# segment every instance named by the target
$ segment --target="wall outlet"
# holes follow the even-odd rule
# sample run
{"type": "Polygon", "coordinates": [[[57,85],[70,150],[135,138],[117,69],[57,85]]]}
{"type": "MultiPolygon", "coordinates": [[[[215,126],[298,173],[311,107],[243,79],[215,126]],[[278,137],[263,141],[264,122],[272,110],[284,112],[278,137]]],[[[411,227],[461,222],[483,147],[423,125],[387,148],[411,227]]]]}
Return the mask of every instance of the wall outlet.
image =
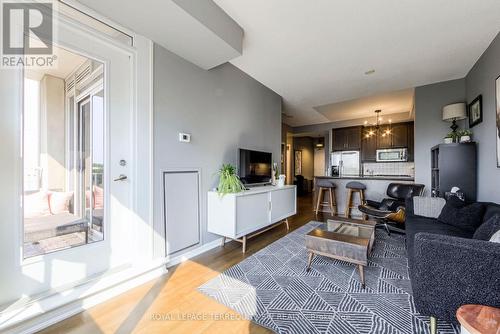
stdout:
{"type": "Polygon", "coordinates": [[[179,141],[182,142],[190,142],[191,140],[191,135],[186,133],[179,133],[179,141]]]}

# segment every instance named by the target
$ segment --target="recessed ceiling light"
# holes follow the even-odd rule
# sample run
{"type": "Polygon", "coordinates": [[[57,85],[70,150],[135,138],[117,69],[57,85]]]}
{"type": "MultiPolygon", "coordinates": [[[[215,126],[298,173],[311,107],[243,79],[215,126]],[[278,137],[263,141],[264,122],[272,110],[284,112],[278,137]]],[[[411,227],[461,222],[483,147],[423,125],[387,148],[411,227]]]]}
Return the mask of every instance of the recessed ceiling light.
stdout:
{"type": "Polygon", "coordinates": [[[373,69],[371,69],[363,73],[366,75],[370,75],[375,73],[375,70],[373,69]]]}

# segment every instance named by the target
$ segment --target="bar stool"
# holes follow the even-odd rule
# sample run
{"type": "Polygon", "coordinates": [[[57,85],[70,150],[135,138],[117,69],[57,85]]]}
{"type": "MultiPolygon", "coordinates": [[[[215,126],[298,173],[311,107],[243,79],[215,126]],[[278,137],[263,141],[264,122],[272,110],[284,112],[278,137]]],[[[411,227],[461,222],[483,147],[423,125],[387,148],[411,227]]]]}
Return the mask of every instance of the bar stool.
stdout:
{"type": "MultiPolygon", "coordinates": [[[[359,207],[357,205],[353,205],[353,194],[355,193],[359,193],[360,201],[363,205],[365,201],[364,196],[364,191],[366,187],[363,183],[355,181],[351,181],[346,184],[346,189],[348,189],[345,213],[345,218],[350,218],[350,213],[351,209],[359,207]]],[[[363,215],[364,219],[365,215],[363,215]]]]}
{"type": "Polygon", "coordinates": [[[335,191],[336,185],[331,181],[327,179],[318,179],[316,182],[316,187],[318,188],[318,192],[316,204],[315,214],[317,215],[319,211],[320,206],[329,206],[332,215],[337,215],[337,207],[335,191]],[[323,202],[324,191],[328,191],[329,195],[327,200],[329,201],[323,202]]]}

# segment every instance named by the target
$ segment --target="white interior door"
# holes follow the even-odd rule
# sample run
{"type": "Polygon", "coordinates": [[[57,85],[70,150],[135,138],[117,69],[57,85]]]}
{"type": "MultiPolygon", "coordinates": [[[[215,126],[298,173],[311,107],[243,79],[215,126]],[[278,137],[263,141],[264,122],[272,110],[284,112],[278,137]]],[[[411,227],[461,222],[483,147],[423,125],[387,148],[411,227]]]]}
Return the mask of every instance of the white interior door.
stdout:
{"type": "Polygon", "coordinates": [[[324,149],[315,149],[314,152],[314,176],[325,176],[325,153],[324,149]]]}
{"type": "MultiPolygon", "coordinates": [[[[54,45],[59,48],[93,61],[102,65],[102,80],[100,89],[96,80],[77,92],[78,100],[73,102],[76,107],[73,114],[69,113],[62,119],[74,125],[72,129],[80,129],[72,138],[66,137],[67,145],[57,145],[57,140],[52,140],[51,146],[64,150],[67,156],[80,154],[88,148],[92,148],[89,154],[82,154],[83,166],[71,166],[71,159],[60,158],[54,163],[53,154],[43,154],[57,177],[48,174],[44,169],[40,182],[33,182],[33,187],[39,187],[38,183],[48,190],[58,191],[65,187],[74,187],[69,189],[76,192],[76,180],[79,176],[82,184],[87,184],[80,195],[80,214],[77,207],[72,212],[82,218],[100,215],[103,238],[75,247],[60,248],[56,251],[28,258],[22,254],[26,244],[25,233],[26,225],[23,221],[23,203],[26,197],[22,182],[23,168],[21,137],[23,106],[19,104],[23,95],[23,71],[9,70],[1,72],[1,86],[7,93],[0,101],[3,110],[9,110],[3,116],[6,126],[4,133],[6,142],[12,151],[0,150],[4,162],[1,168],[6,187],[2,209],[5,220],[12,223],[0,232],[0,252],[4,269],[0,271],[3,281],[0,287],[0,294],[3,302],[70,285],[75,282],[87,280],[96,275],[131,263],[137,247],[134,236],[137,219],[133,209],[136,185],[133,177],[136,166],[134,157],[135,129],[132,123],[134,112],[134,78],[133,65],[135,54],[131,47],[123,46],[91,33],[75,24],[61,22],[57,22],[58,38],[54,45]],[[76,152],[72,149],[84,143],[86,148],[76,152]],[[95,185],[102,188],[103,193],[97,197],[95,185]],[[99,209],[96,202],[99,196],[102,203],[99,209]],[[99,149],[95,144],[98,140],[101,144],[99,149]],[[84,122],[90,122],[90,126],[83,126],[84,122]],[[59,172],[66,169],[66,175],[59,172]]],[[[46,126],[45,130],[47,137],[59,128],[46,126]]],[[[90,226],[98,221],[92,219],[90,226]]],[[[49,113],[53,108],[46,108],[49,113]]]]}
{"type": "Polygon", "coordinates": [[[103,240],[74,249],[75,255],[93,272],[101,272],[127,262],[132,252],[134,219],[132,211],[133,174],[134,168],[133,150],[134,134],[132,125],[133,107],[133,90],[132,53],[124,47],[119,47],[79,30],[75,30],[68,26],[62,26],[59,32],[58,42],[59,46],[99,63],[103,65],[103,82],[101,87],[93,87],[78,93],[77,104],[78,115],[74,121],[81,122],[75,126],[79,129],[75,145],[87,145],[87,149],[79,148],[83,163],[80,174],[85,192],[95,193],[98,187],[103,192],[100,206],[96,204],[97,196],[87,196],[87,203],[81,201],[86,215],[102,217],[103,240]]]}

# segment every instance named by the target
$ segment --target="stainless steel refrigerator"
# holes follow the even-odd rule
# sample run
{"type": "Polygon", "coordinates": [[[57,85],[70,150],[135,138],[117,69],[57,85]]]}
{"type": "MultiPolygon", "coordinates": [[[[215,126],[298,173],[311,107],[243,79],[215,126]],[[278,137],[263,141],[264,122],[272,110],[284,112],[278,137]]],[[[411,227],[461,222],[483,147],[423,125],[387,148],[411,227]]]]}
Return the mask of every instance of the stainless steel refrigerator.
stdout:
{"type": "Polygon", "coordinates": [[[360,176],[360,151],[340,151],[331,153],[331,164],[332,176],[346,177],[353,176],[360,176]]]}

